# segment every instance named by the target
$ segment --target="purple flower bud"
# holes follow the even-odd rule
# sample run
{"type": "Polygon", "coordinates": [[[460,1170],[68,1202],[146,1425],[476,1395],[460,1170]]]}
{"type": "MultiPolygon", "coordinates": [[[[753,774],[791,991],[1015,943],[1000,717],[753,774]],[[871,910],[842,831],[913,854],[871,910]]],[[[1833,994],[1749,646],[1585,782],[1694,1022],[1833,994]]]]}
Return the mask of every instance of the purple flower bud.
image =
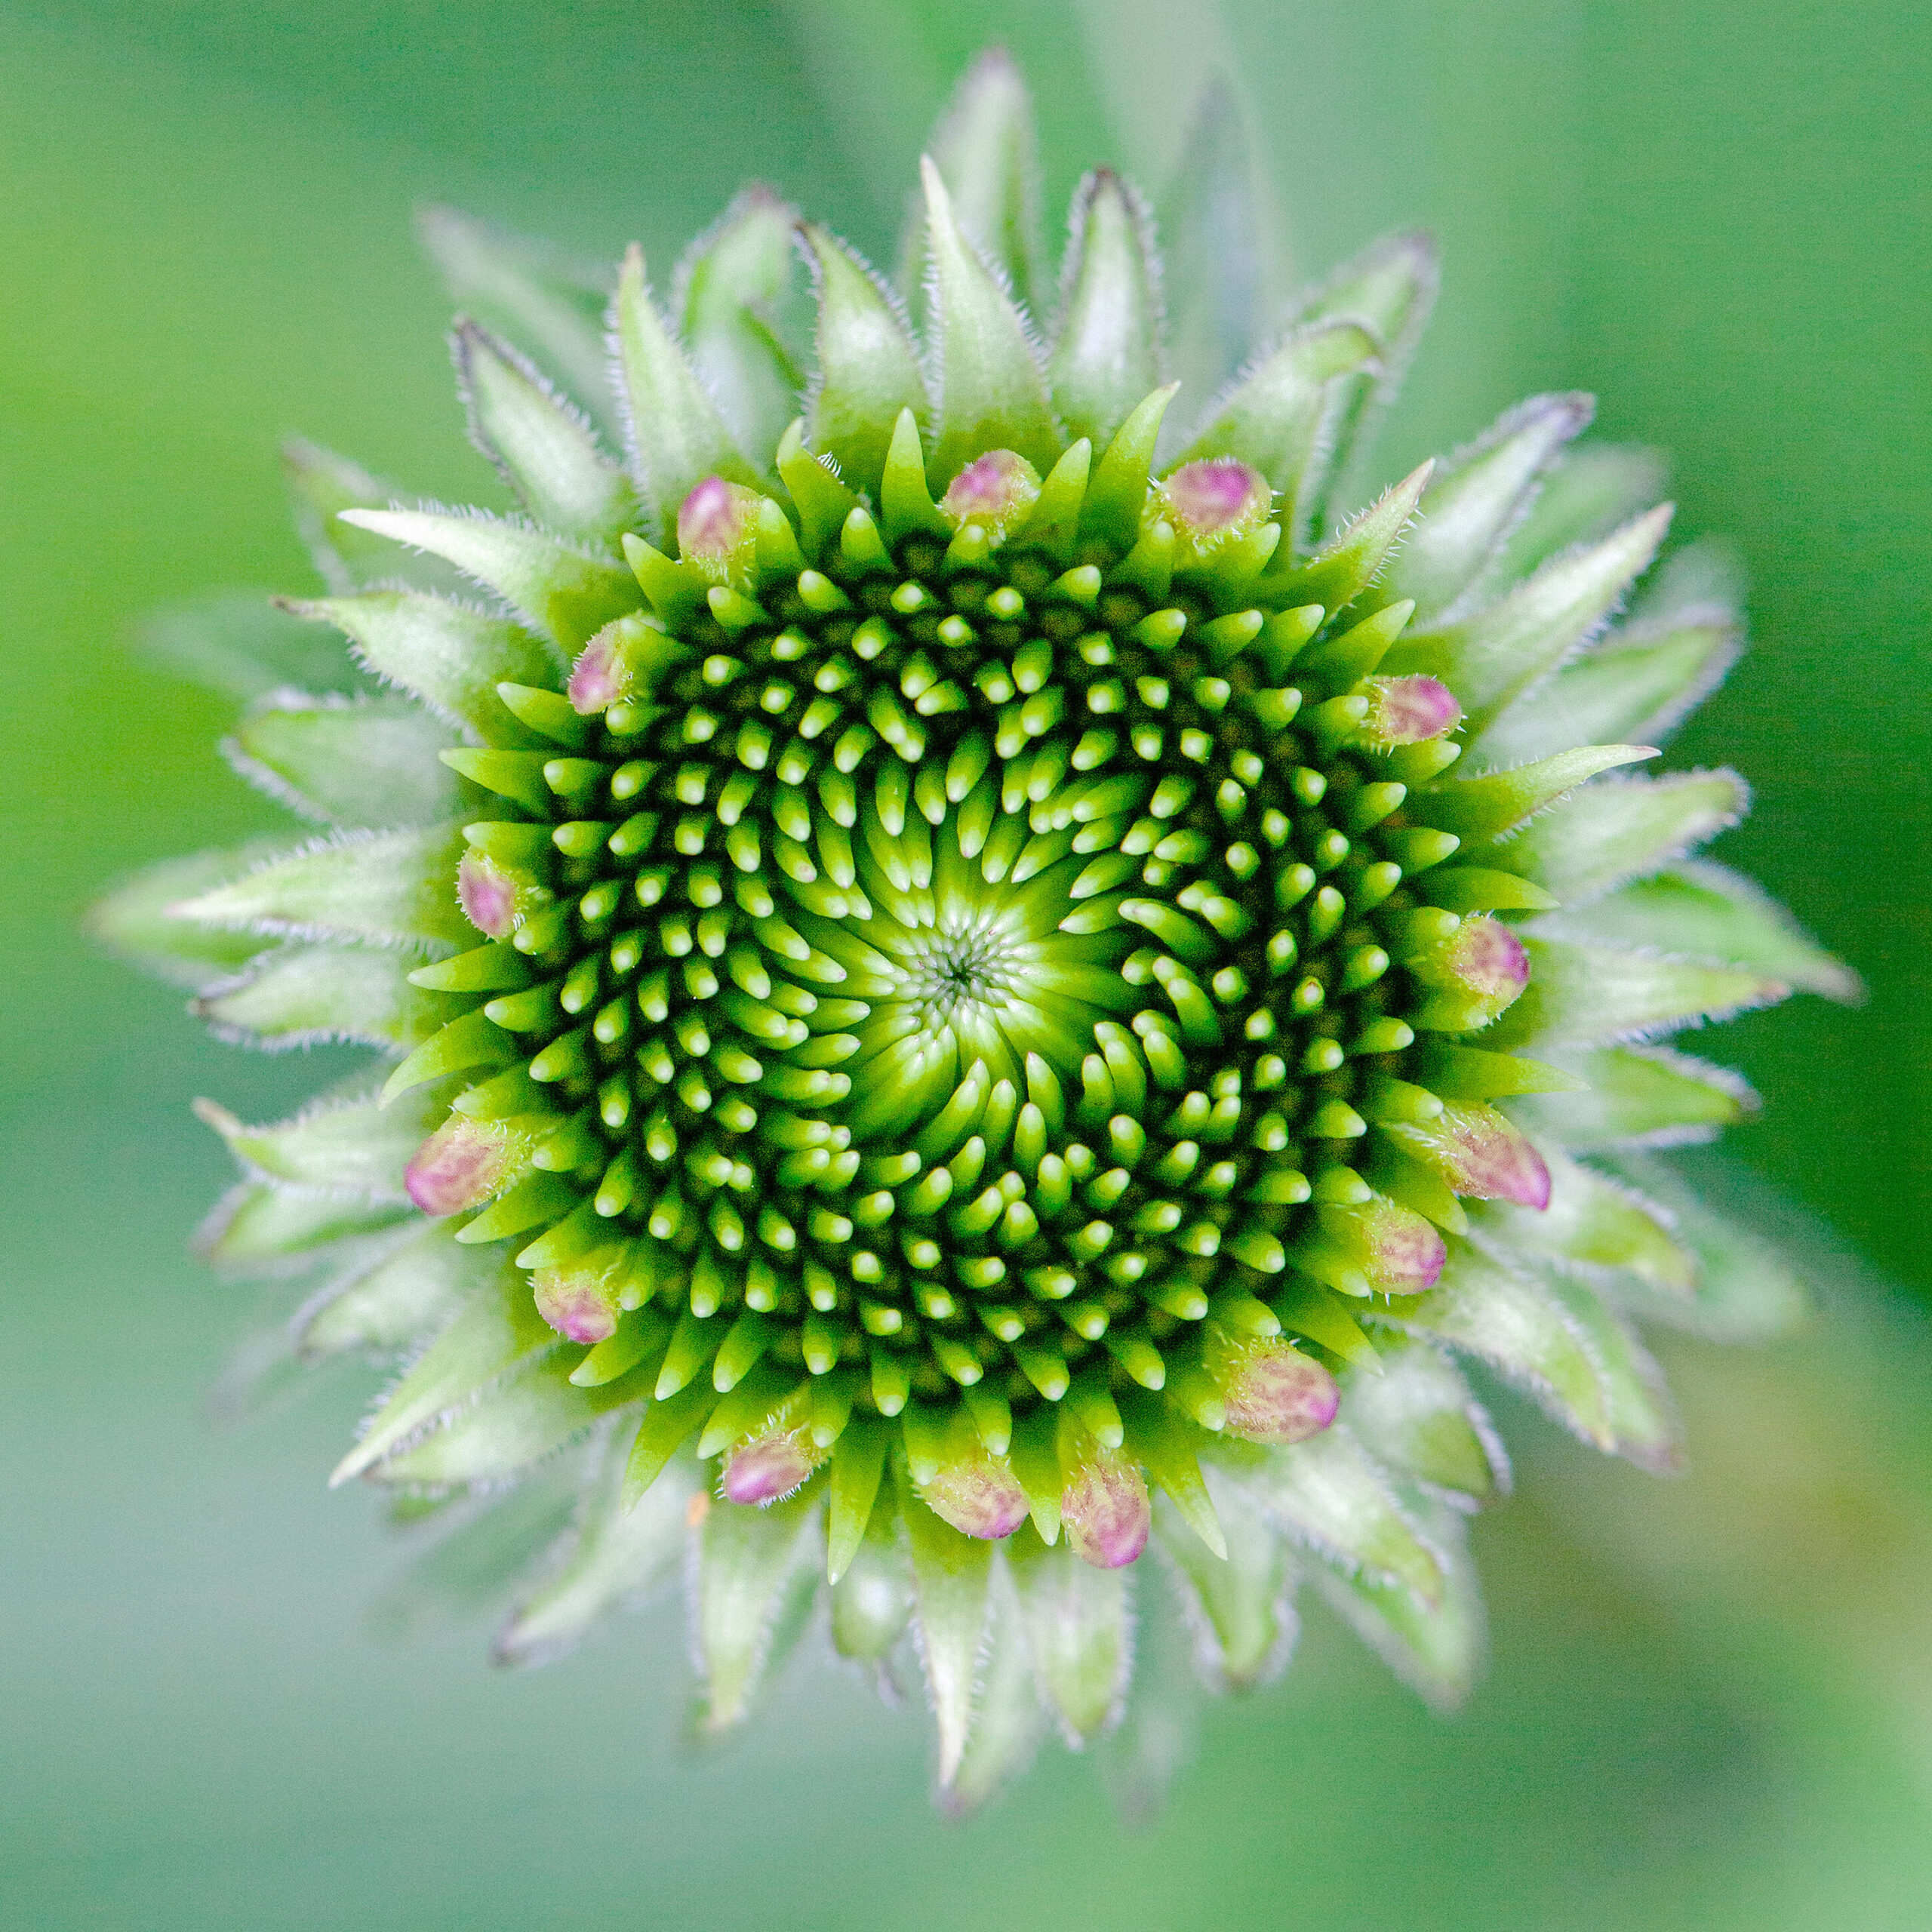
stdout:
{"type": "Polygon", "coordinates": [[[982,1450],[958,1455],[943,1464],[921,1491],[923,1500],[940,1518],[965,1535],[986,1540],[998,1540],[1012,1534],[1028,1512],[1024,1493],[1008,1463],[982,1450]]]}
{"type": "Polygon", "coordinates": [[[1185,463],[1160,483],[1150,501],[1148,514],[1166,518],[1182,544],[1204,555],[1250,534],[1268,518],[1272,494],[1266,479],[1257,470],[1232,457],[1217,457],[1185,463]]]}
{"type": "Polygon", "coordinates": [[[537,1309],[543,1319],[567,1340],[579,1344],[593,1345],[608,1339],[616,1331],[620,1312],[616,1270],[608,1257],[601,1261],[595,1255],[582,1261],[535,1269],[531,1278],[537,1309]]]}
{"type": "Polygon", "coordinates": [[[1435,1287],[1447,1260],[1446,1244],[1438,1229],[1422,1216],[1383,1196],[1376,1195],[1364,1204],[1323,1204],[1317,1211],[1323,1237],[1343,1251],[1378,1293],[1420,1294],[1435,1287]]]}
{"type": "Polygon", "coordinates": [[[1138,1465],[1127,1457],[1096,1443],[1089,1444],[1064,1485],[1061,1500],[1063,1523],[1071,1549],[1086,1562],[1101,1568],[1117,1568],[1133,1562],[1143,1551],[1151,1530],[1151,1506],[1146,1481],[1138,1465]]]}
{"type": "Polygon", "coordinates": [[[1548,1207],[1552,1186],[1549,1169],[1540,1152],[1515,1124],[1494,1108],[1480,1104],[1451,1106],[1434,1121],[1393,1129],[1406,1148],[1433,1168],[1457,1194],[1476,1198],[1504,1200],[1540,1211],[1548,1207]]]}
{"type": "Polygon", "coordinates": [[[828,1452],[817,1447],[805,1427],[771,1429],[746,1439],[728,1454],[719,1486],[724,1499],[734,1503],[762,1506],[792,1494],[826,1459],[828,1452]]]}
{"type": "Polygon", "coordinates": [[[1361,728],[1362,736],[1376,745],[1388,747],[1423,743],[1451,730],[1463,718],[1462,707],[1447,687],[1434,677],[1417,675],[1371,678],[1361,687],[1371,706],[1361,728]]]}
{"type": "Polygon", "coordinates": [[[521,1164],[523,1140],[500,1122],[475,1120],[453,1115],[422,1144],[405,1170],[405,1184],[411,1199],[432,1217],[447,1217],[477,1206],[499,1193],[521,1164]]]}
{"type": "Polygon", "coordinates": [[[1251,1441],[1287,1444],[1307,1439],[1327,1429],[1335,1418],[1340,1395],[1333,1377],[1321,1363],[1279,1339],[1257,1339],[1225,1343],[1211,1365],[1223,1393],[1228,1431],[1251,1441]]]}
{"type": "Polygon", "coordinates": [[[458,866],[457,895],[461,909],[473,926],[490,939],[507,937],[518,924],[522,912],[521,895],[528,888],[517,875],[486,854],[473,851],[466,854],[458,866]]]}
{"type": "Polygon", "coordinates": [[[974,525],[983,529],[996,543],[1008,535],[1031,510],[1041,494],[1039,473],[1028,460],[1012,451],[992,450],[970,463],[953,478],[937,507],[956,530],[974,525]]]}
{"type": "Polygon", "coordinates": [[[753,490],[713,475],[699,483],[684,500],[677,517],[677,538],[681,558],[712,582],[744,587],[749,582],[761,498],[753,490]]]}

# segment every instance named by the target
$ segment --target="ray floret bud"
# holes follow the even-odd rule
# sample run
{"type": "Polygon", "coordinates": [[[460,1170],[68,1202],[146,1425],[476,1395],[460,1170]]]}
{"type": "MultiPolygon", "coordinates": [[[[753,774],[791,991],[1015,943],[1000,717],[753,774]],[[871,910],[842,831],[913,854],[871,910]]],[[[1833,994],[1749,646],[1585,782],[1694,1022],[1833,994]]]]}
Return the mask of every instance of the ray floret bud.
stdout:
{"type": "Polygon", "coordinates": [[[956,531],[977,527],[995,545],[1002,542],[1029,517],[1041,494],[1039,472],[1026,458],[1011,450],[994,450],[973,460],[956,474],[937,504],[940,512],[956,531]]]}
{"type": "Polygon", "coordinates": [[[476,1208],[506,1191],[528,1169],[534,1145],[531,1137],[504,1121],[478,1120],[454,1114],[426,1140],[409,1161],[404,1176],[406,1192],[416,1206],[432,1217],[447,1217],[476,1208]]]}
{"type": "Polygon", "coordinates": [[[1798,1299],[1778,1263],[1649,1153],[1738,1117],[1736,1083],[1694,1060],[1629,1044],[1847,977],[1746,881],[1684,854],[1743,810],[1733,777],[1608,778],[1706,689],[1737,622],[1615,628],[1663,521],[1611,495],[1650,466],[1565,460],[1577,399],[1529,405],[1449,463],[1358,494],[1363,439],[1428,308],[1433,254],[1405,237],[1343,269],[1260,346],[1226,242],[1241,204],[1218,137],[1189,154],[1164,272],[1143,196],[1104,172],[1081,186],[1055,305],[1034,230],[1026,93],[1010,62],[976,67],[924,171],[923,327],[846,245],[763,192],[741,197],[654,295],[640,254],[583,278],[445,211],[435,247],[509,344],[463,335],[472,431],[522,502],[518,517],[389,509],[410,494],[311,450],[294,477],[331,596],[284,608],[349,640],[331,693],[245,720],[247,771],[337,835],[168,863],[115,895],[98,923],[232,1037],[358,1041],[395,1063],[270,1128],[205,1109],[243,1167],[208,1252],[331,1283],[299,1318],[300,1348],[411,1361],[339,1472],[414,1491],[578,1482],[578,1549],[519,1614],[565,1638],[689,1555],[708,1728],[735,1723],[789,1638],[808,1557],[823,1552],[835,1644],[877,1666],[912,1623],[956,1797],[1017,1761],[1042,1698],[1084,1737],[1116,1710],[1173,1735],[1175,1681],[1133,1681],[1119,1581],[1151,1535],[1242,1681],[1278,1646],[1284,1577],[1312,1574],[1432,1697],[1467,1687],[1482,1626],[1454,1506],[1497,1480],[1453,1355],[1471,1352],[1536,1389],[1588,1439],[1661,1467],[1674,1426],[1632,1330],[1688,1294],[1781,1320],[1798,1299]],[[795,244],[813,270],[816,331],[794,328],[795,244]]]}
{"type": "Polygon", "coordinates": [[[1340,1392],[1334,1376],[1322,1363],[1281,1337],[1233,1335],[1211,1328],[1204,1351],[1204,1364],[1219,1389],[1226,1414],[1225,1427],[1231,1434],[1259,1444],[1291,1444],[1317,1435],[1333,1423],[1340,1404],[1340,1392]]]}

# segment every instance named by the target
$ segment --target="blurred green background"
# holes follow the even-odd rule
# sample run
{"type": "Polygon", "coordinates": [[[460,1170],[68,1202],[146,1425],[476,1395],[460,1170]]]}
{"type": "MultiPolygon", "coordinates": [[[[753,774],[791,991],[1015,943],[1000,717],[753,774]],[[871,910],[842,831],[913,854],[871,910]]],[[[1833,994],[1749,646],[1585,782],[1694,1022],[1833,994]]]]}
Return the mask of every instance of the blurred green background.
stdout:
{"type": "Polygon", "coordinates": [[[1932,47],[1916,7],[1780,0],[1238,1],[1160,11],[1137,0],[794,1],[50,0],[0,8],[0,678],[8,727],[4,892],[12,946],[0,1121],[11,1231],[0,1261],[0,1924],[9,1927],[1004,1927],[1648,1928],[1920,1929],[1932,1920],[1932,1343],[1926,1315],[1927,584],[1932,582],[1932,456],[1923,389],[1932,299],[1924,245],[1932,47]],[[1021,55],[1040,97],[1050,210],[1096,158],[1157,177],[1174,154],[1190,88],[1215,65],[1241,77],[1294,271],[1317,272],[1383,227],[1426,222],[1447,245],[1446,292],[1385,456],[1393,466],[1463,438],[1533,388],[1595,388],[1607,429],[1674,452],[1681,533],[1729,532],[1753,577],[1754,651],[1677,746],[1677,761],[1738,763],[1758,803],[1724,855],[1755,870],[1866,977],[1869,1003],[1757,1015],[1709,1042],[1771,1097],[1765,1119],[1734,1137],[1747,1212],[1789,1223],[1828,1303],[1810,1335],[1753,1356],[1672,1348],[1695,1467],[1677,1484],[1602,1466],[1512,1407],[1522,1494],[1478,1529],[1495,1626],[1491,1681],[1459,1719],[1431,1719],[1324,1623],[1284,1686],[1217,1712],[1164,1816],[1123,1835],[1088,1767],[1053,1752],[1022,1794],[963,1828],[931,1816],[920,1724],[802,1658],[764,1723],[718,1754],[681,1749],[681,1644],[668,1605],[533,1675],[486,1670],[487,1620],[450,1620],[404,1579],[372,1499],[321,1489],[370,1377],[265,1403],[228,1399],[222,1364],[250,1312],[183,1252],[226,1159],[184,1113],[198,1091],[260,1118],[313,1083],[313,1066],[245,1058],[200,1039],[177,1000],[94,956],[75,925],[87,897],[121,869],[271,822],[215,755],[224,708],[128,655],[134,617],[212,584],[306,584],[273,472],[278,438],[300,429],[445,497],[485,487],[450,394],[440,294],[414,248],[411,209],[432,196],[607,253],[636,236],[660,263],[755,172],[888,257],[917,143],[965,58],[993,37],[1021,55]]]}

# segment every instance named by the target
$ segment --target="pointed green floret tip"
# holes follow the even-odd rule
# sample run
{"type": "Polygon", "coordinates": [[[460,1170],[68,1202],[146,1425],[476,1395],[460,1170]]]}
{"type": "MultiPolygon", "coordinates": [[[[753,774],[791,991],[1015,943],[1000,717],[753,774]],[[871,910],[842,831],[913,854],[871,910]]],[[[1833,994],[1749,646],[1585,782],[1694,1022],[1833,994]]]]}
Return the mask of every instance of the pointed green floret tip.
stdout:
{"type": "Polygon", "coordinates": [[[1627,502],[1585,529],[1560,501],[1588,398],[1536,397],[1447,462],[1376,492],[1365,434],[1413,349],[1435,285],[1433,247],[1405,236],[1358,257],[1257,340],[1258,271],[1226,223],[1246,205],[1246,157],[1210,111],[1189,143],[1162,270],[1149,200],[1106,168],[1075,192],[1057,303],[1040,258],[1028,97],[1010,60],[976,66],[921,170],[912,307],[831,232],[752,188],[654,286],[640,251],[590,272],[441,211],[426,226],[463,304],[452,344],[473,438],[515,500],[491,512],[423,508],[312,445],[291,450],[290,479],[328,591],[198,641],[170,620],[171,651],[258,699],[226,747],[235,769],[311,821],[305,838],[163,864],[106,902],[96,928],[238,1039],[360,1042],[386,1063],[280,1124],[197,1104],[244,1170],[203,1240],[217,1267],[302,1275],[294,1348],[408,1364],[331,1479],[488,1496],[538,1469],[581,1491],[569,1548],[517,1601],[498,1654],[535,1658],[684,1567],[709,1733],[743,1718],[820,1587],[835,1647],[876,1667],[908,1637],[926,1677],[946,1803],[978,1802],[1052,1721],[1076,1744],[1192,1690],[1134,1671],[1135,1617],[1185,1612],[1204,1689],[1254,1684],[1285,1654],[1294,1580],[1309,1576],[1438,1704],[1472,1682],[1481,1623],[1457,1514],[1505,1492],[1508,1466],[1458,1358],[1516,1382],[1586,1442],[1661,1469],[1678,1449],[1635,1317],[1767,1330],[1795,1308],[1789,1275],[1640,1150],[1710,1136],[1758,1105],[1739,1079],[1663,1044],[1677,1030],[1805,990],[1853,997],[1851,977],[1744,879],[1693,854],[1747,808],[1734,774],[1632,772],[1730,660],[1738,620],[1714,605],[1618,627],[1617,612],[1667,537],[1669,509],[1627,502]],[[343,640],[334,669],[293,688],[328,626],[343,640]],[[1168,1582],[1135,1606],[1155,1545],[1168,1582]]]}

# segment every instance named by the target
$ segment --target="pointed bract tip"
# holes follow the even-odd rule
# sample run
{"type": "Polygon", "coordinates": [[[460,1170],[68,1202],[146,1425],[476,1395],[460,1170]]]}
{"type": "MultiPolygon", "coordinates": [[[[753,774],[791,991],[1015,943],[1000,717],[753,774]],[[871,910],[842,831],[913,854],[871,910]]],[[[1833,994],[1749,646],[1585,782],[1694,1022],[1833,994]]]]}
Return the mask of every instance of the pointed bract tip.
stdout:
{"type": "Polygon", "coordinates": [[[1363,737],[1374,744],[1387,747],[1418,743],[1440,736],[1454,728],[1464,715],[1461,706],[1447,686],[1432,676],[1414,675],[1369,678],[1361,688],[1371,704],[1361,728],[1363,737]]]}
{"type": "Polygon", "coordinates": [[[542,1318],[568,1341],[592,1346],[614,1334],[620,1312],[613,1257],[593,1256],[581,1261],[535,1269],[531,1276],[536,1307],[542,1318]]]}
{"type": "Polygon", "coordinates": [[[424,1141],[408,1165],[404,1176],[406,1191],[416,1205],[432,1217],[445,1217],[481,1204],[499,1192],[517,1154],[515,1137],[503,1124],[456,1115],[446,1121],[424,1141]]]}
{"type": "Polygon", "coordinates": [[[1334,1420],[1339,1405],[1339,1392],[1333,1377],[1321,1363],[1278,1338],[1255,1339],[1229,1346],[1216,1365],[1226,1410],[1227,1431],[1249,1441],[1280,1445],[1303,1441],[1325,1430],[1334,1420]]]}
{"type": "Polygon", "coordinates": [[[771,1429],[747,1438],[728,1453],[720,1480],[720,1493],[726,1501],[742,1505],[765,1505],[793,1494],[826,1459],[829,1452],[817,1447],[806,1428],[771,1429]]]}
{"type": "Polygon", "coordinates": [[[1146,515],[1148,521],[1162,517],[1171,525],[1183,545],[1203,555],[1249,534],[1268,518],[1273,496],[1267,479],[1251,466],[1227,456],[1188,462],[1170,474],[1152,492],[1146,515]]]}
{"type": "Polygon", "coordinates": [[[1032,464],[1014,451],[1001,449],[989,451],[967,464],[954,478],[937,506],[941,513],[956,531],[971,525],[982,528],[995,543],[1002,541],[1029,513],[1041,494],[1041,476],[1032,464]]]}
{"type": "Polygon", "coordinates": [[[966,1536],[993,1541],[1009,1536],[1026,1516],[1028,1506],[1023,1490],[1007,1461],[982,1451],[956,1457],[942,1465],[920,1492],[922,1500],[943,1520],[966,1536]]]}
{"type": "Polygon", "coordinates": [[[1145,1478],[1137,1463],[1126,1456],[1097,1444],[1088,1450],[1064,1485],[1061,1499],[1062,1522],[1070,1546],[1083,1561],[1098,1568],[1118,1568],[1135,1561],[1144,1549],[1151,1530],[1151,1504],[1145,1478]]]}
{"type": "Polygon", "coordinates": [[[712,583],[743,589],[748,586],[755,552],[756,531],[761,498],[756,491],[715,475],[703,478],[687,496],[677,513],[676,531],[680,558],[712,583]]]}

